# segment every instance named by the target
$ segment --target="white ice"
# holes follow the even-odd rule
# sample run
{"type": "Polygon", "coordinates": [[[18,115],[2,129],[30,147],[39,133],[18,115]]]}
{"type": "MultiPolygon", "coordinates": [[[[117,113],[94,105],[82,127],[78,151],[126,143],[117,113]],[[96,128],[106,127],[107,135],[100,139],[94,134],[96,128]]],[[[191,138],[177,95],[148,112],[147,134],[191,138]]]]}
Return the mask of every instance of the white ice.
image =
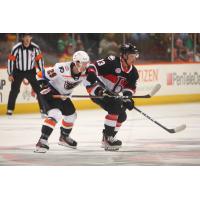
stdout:
{"type": "MultiPolygon", "coordinates": [[[[167,132],[146,118],[136,111],[127,111],[128,117],[126,121],[121,128],[117,136],[123,143],[122,152],[127,150],[131,151],[138,150],[136,147],[143,142],[142,144],[148,144],[146,150],[143,146],[143,150],[148,151],[151,146],[151,143],[155,141],[167,141],[169,146],[169,142],[186,141],[200,141],[200,103],[192,103],[188,104],[161,105],[157,106],[143,106],[137,107],[168,128],[175,128],[182,124],[186,124],[186,128],[184,131],[173,134],[167,132]]],[[[73,150],[58,146],[57,144],[59,136],[59,123],[56,127],[49,139],[50,146],[50,150],[46,155],[57,154],[76,154],[83,154],[85,155],[90,154],[107,155],[113,156],[112,155],[117,152],[105,152],[100,146],[102,135],[102,131],[106,112],[100,109],[97,110],[77,111],[78,117],[71,135],[78,143],[78,153],[73,150]]],[[[10,117],[6,116],[0,116],[0,151],[5,153],[6,147],[12,155],[16,148],[21,148],[21,152],[29,150],[27,153],[31,155],[41,134],[41,128],[43,121],[39,114],[28,114],[18,115],[16,114],[10,117]]],[[[159,149],[162,144],[158,144],[153,147],[153,150],[159,149]]],[[[115,164],[115,162],[108,162],[108,159],[104,164],[115,164]]],[[[200,161],[196,161],[193,163],[188,163],[191,164],[200,163],[200,161]]],[[[88,164],[79,162],[77,165],[88,164]]],[[[87,163],[92,165],[92,159],[87,163]]],[[[6,164],[5,157],[3,164],[6,164]]],[[[133,161],[128,164],[135,164],[133,161]]],[[[44,165],[47,163],[39,163],[44,165]]],[[[60,165],[64,165],[64,163],[60,163],[60,165]]],[[[100,164],[103,164],[102,159],[100,164]]],[[[10,165],[12,162],[8,162],[10,165]]]]}

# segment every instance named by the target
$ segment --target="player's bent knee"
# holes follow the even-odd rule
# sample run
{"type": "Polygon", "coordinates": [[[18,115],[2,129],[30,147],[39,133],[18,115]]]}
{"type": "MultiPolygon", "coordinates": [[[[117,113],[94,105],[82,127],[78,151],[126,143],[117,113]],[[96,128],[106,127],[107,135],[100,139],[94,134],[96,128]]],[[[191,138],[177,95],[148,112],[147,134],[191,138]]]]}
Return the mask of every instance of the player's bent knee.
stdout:
{"type": "Polygon", "coordinates": [[[50,117],[54,119],[58,122],[61,118],[61,113],[59,109],[52,109],[48,111],[48,117],[50,117]]]}
{"type": "Polygon", "coordinates": [[[77,119],[77,113],[76,112],[71,115],[63,115],[63,120],[67,122],[72,123],[77,119]]]}

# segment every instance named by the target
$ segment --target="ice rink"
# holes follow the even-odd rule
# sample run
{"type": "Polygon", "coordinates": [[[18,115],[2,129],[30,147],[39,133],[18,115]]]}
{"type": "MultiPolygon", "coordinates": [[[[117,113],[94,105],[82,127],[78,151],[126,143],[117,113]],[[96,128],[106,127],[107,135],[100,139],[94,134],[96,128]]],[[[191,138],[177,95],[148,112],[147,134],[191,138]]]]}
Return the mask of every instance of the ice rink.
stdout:
{"type": "Polygon", "coordinates": [[[173,134],[167,132],[140,114],[135,111],[127,111],[128,117],[127,121],[124,123],[117,136],[123,142],[123,146],[119,151],[113,152],[104,151],[101,147],[102,130],[104,121],[104,117],[106,113],[102,110],[77,111],[78,117],[75,124],[71,137],[78,141],[78,149],[72,149],[60,146],[57,144],[59,136],[59,123],[49,139],[50,146],[50,150],[45,154],[34,153],[35,145],[39,139],[41,126],[43,121],[39,114],[14,115],[10,117],[6,116],[0,116],[0,165],[9,166],[7,165],[49,166],[94,166],[98,165],[102,166],[106,166],[110,165],[119,166],[129,165],[133,166],[137,165],[141,166],[148,165],[158,166],[163,165],[200,165],[200,103],[194,103],[190,104],[185,104],[150,106],[145,106],[137,107],[168,128],[173,128],[185,123],[187,127],[184,131],[173,134]]]}

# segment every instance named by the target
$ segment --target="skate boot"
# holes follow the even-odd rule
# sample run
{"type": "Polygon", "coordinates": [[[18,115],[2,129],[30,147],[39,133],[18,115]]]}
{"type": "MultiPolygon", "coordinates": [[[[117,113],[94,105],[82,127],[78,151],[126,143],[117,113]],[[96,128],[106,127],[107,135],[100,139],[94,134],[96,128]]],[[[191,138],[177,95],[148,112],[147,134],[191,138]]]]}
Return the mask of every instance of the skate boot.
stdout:
{"type": "Polygon", "coordinates": [[[75,149],[77,148],[77,142],[68,136],[62,135],[61,135],[59,139],[59,143],[58,144],[63,146],[68,147],[75,149]]]}
{"type": "Polygon", "coordinates": [[[122,143],[121,141],[117,139],[113,136],[104,136],[104,147],[105,151],[115,151],[119,150],[120,146],[121,148],[122,143]]]}
{"type": "MultiPolygon", "coordinates": [[[[99,147],[104,148],[105,148],[105,138],[104,133],[102,137],[101,146],[99,147]]],[[[114,138],[117,133],[117,131],[115,131],[113,136],[114,138]]]]}
{"type": "Polygon", "coordinates": [[[49,149],[48,141],[43,139],[40,139],[36,145],[36,148],[34,152],[37,153],[46,153],[49,149]]]}

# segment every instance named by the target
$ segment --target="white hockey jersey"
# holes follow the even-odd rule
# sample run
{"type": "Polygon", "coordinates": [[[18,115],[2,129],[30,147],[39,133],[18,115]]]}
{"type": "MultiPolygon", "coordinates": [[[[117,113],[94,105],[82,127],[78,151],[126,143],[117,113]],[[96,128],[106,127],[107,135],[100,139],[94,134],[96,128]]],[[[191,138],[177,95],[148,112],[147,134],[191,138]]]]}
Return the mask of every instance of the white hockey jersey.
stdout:
{"type": "Polygon", "coordinates": [[[85,81],[86,77],[85,72],[76,76],[77,75],[72,75],[70,66],[74,64],[71,62],[64,62],[62,63],[56,63],[53,67],[45,69],[45,73],[43,73],[43,78],[47,79],[49,82],[49,84],[61,94],[68,95],[70,95],[75,87],[76,87],[83,81],[85,81]]]}

